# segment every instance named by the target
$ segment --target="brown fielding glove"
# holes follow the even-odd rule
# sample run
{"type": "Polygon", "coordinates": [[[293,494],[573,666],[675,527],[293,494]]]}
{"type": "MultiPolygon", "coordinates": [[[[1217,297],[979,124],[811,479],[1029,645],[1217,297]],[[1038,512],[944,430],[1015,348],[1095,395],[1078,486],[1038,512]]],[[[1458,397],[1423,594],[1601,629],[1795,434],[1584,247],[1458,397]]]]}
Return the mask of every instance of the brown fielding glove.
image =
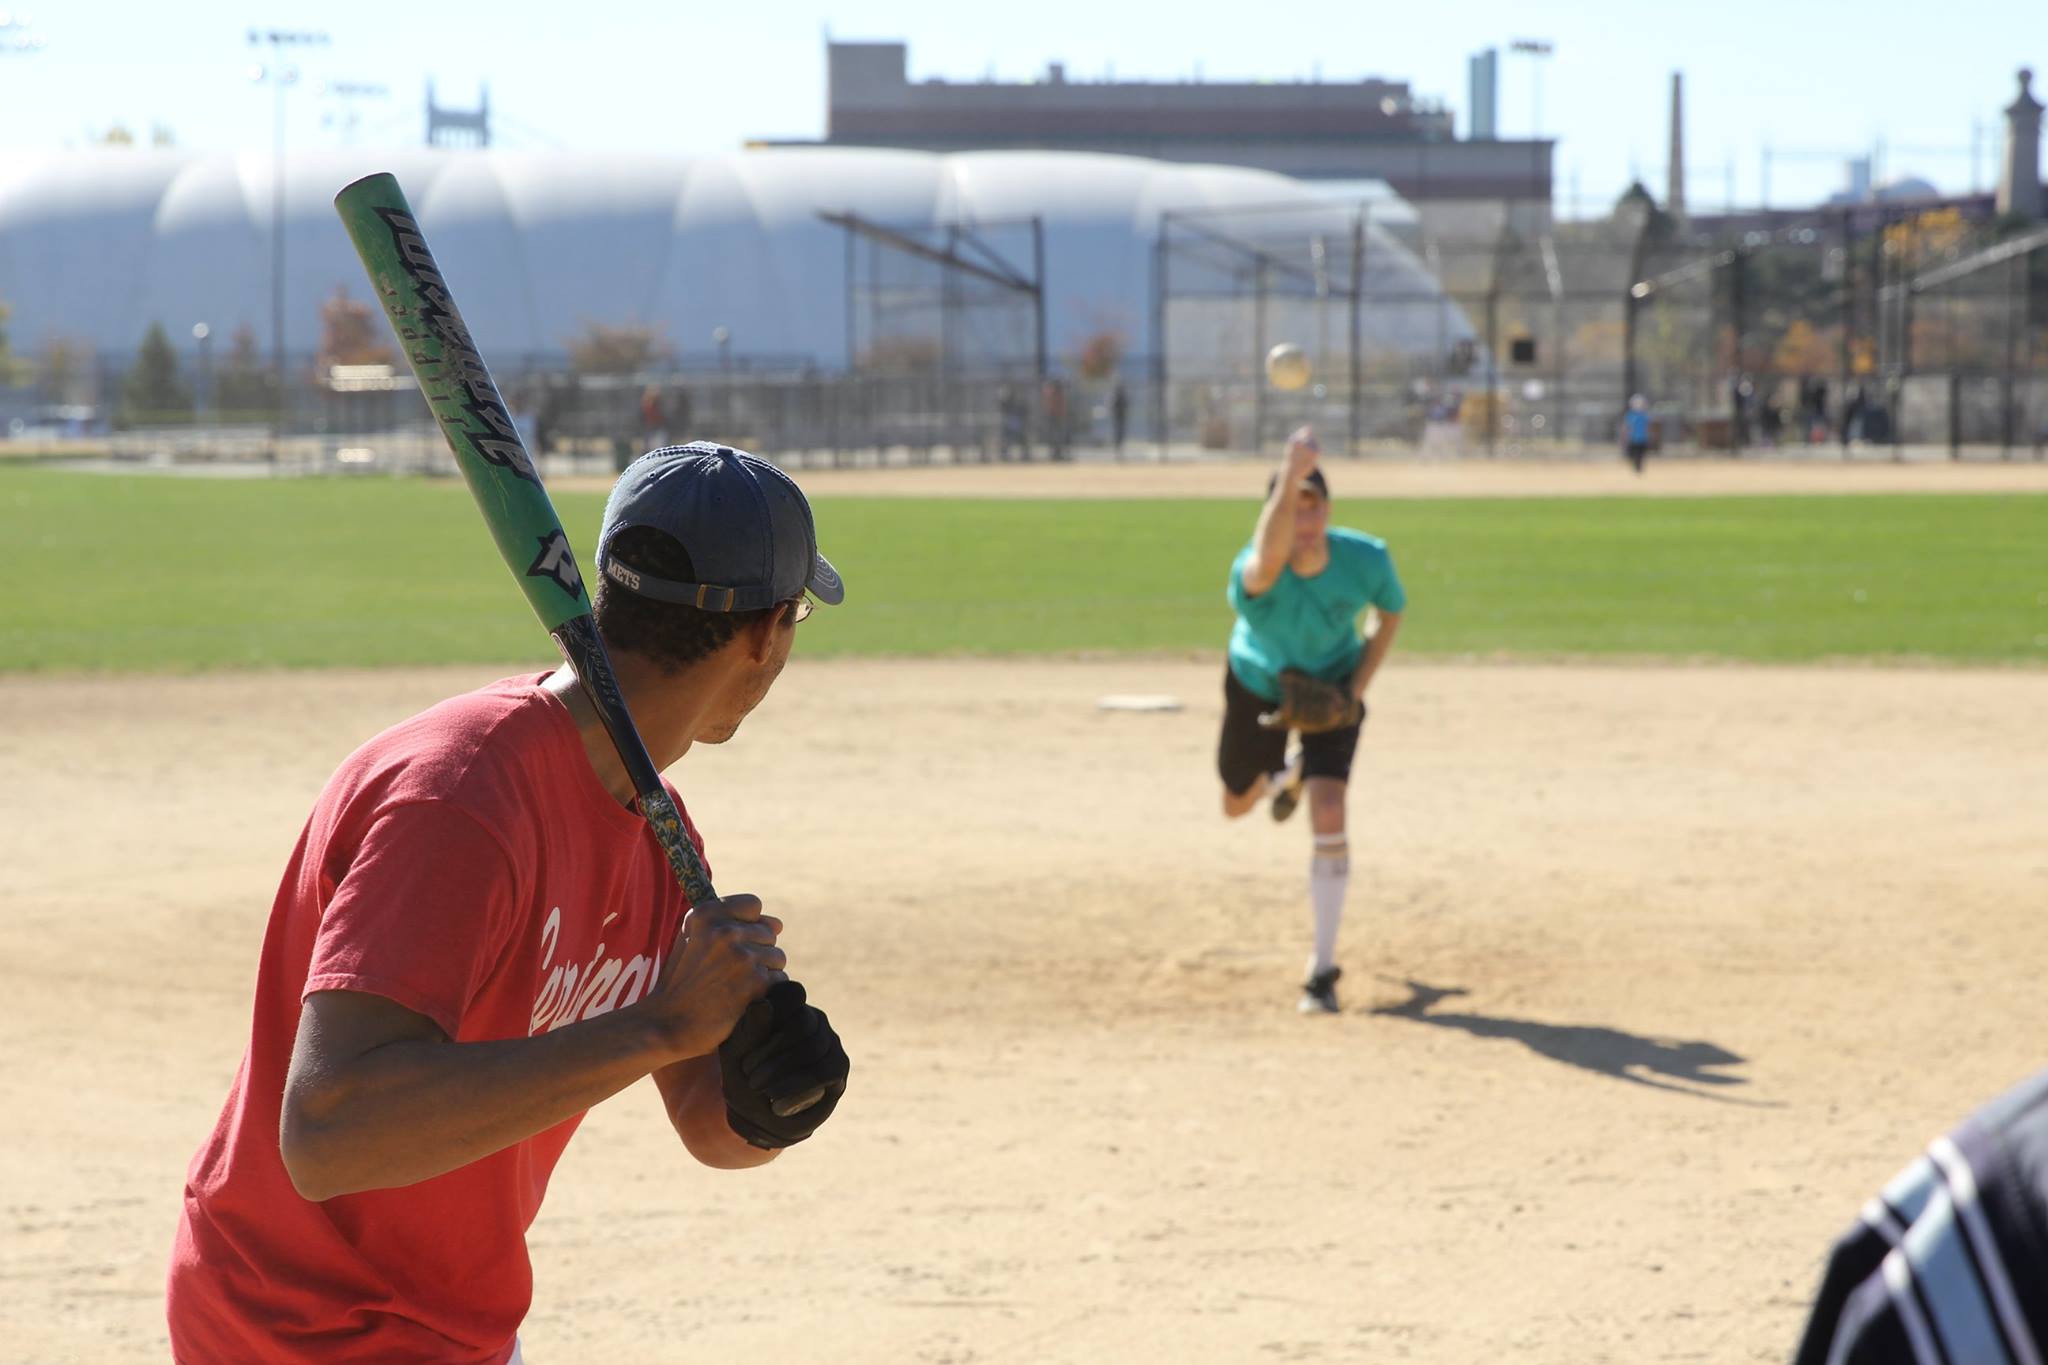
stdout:
{"type": "Polygon", "coordinates": [[[1259,721],[1264,727],[1290,730],[1311,734],[1344,728],[1360,723],[1365,715],[1364,703],[1350,695],[1348,690],[1296,670],[1286,670],[1280,676],[1282,695],[1278,709],[1261,714],[1259,721]]]}

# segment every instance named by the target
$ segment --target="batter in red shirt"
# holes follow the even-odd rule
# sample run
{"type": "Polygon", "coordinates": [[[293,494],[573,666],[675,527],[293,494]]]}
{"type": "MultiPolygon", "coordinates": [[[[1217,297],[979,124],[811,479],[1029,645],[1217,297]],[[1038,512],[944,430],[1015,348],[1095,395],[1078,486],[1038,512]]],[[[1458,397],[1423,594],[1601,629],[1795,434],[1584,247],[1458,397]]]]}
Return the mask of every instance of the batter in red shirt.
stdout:
{"type": "MultiPolygon", "coordinates": [[[[328,781],[292,856],[273,906],[259,968],[250,1044],[216,1127],[191,1164],[170,1269],[167,1314],[179,1361],[507,1362],[532,1294],[525,1240],[555,1164],[588,1107],[651,1073],[689,1154],[713,1168],[760,1166],[829,1118],[845,1085],[848,1061],[830,1024],[786,975],[777,921],[745,894],[690,907],[632,800],[631,782],[568,669],[508,680],[442,703],[367,742],[328,781]],[[790,1117],[775,1114],[775,1101],[823,1085],[826,1098],[790,1117]]],[[[723,742],[770,689],[813,602],[842,600],[839,576],[818,553],[810,509],[794,483],[773,466],[728,448],[694,444],[651,452],[620,476],[599,538],[596,616],[643,737],[663,768],[698,742],[723,742]]]]}

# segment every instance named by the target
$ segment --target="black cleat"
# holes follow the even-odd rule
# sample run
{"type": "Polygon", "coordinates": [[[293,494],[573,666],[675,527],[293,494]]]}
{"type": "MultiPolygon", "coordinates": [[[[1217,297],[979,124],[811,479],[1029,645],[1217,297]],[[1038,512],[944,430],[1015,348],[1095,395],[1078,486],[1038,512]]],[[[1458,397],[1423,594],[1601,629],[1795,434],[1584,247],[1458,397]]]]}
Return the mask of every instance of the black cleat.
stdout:
{"type": "Polygon", "coordinates": [[[1335,984],[1342,974],[1342,969],[1334,966],[1312,976],[1305,984],[1298,1005],[1299,1012],[1303,1014],[1335,1014],[1341,1012],[1334,989],[1335,984]]]}
{"type": "Polygon", "coordinates": [[[1271,800],[1270,813],[1274,822],[1285,822],[1299,806],[1304,787],[1305,777],[1303,755],[1297,751],[1285,772],[1285,778],[1276,788],[1271,800]]]}

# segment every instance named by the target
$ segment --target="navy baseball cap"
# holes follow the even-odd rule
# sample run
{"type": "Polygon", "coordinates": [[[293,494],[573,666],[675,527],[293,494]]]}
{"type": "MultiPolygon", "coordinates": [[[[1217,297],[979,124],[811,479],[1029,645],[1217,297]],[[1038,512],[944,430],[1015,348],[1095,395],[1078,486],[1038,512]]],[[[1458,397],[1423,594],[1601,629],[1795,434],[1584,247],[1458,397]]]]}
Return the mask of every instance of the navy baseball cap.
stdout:
{"type": "Polygon", "coordinates": [[[597,551],[598,570],[611,582],[639,596],[715,611],[746,611],[767,608],[808,591],[822,604],[842,603],[845,589],[837,570],[819,552],[812,513],[804,494],[790,477],[772,463],[731,447],[705,442],[656,449],[639,457],[621,474],[606,504],[597,551]],[[699,582],[684,582],[654,577],[616,559],[612,551],[616,535],[631,527],[647,527],[671,535],[688,554],[699,582]]]}

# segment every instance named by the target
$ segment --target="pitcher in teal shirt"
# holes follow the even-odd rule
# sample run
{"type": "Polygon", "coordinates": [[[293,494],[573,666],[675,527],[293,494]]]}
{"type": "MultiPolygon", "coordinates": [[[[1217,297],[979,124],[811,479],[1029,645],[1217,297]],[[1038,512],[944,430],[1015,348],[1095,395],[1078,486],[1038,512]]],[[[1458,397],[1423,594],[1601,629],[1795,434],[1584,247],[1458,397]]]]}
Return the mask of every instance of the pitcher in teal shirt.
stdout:
{"type": "Polygon", "coordinates": [[[1261,720],[1278,706],[1281,673],[1297,669],[1347,690],[1361,702],[1392,646],[1407,600],[1384,541],[1360,531],[1330,527],[1329,491],[1312,431],[1304,426],[1291,437],[1261,509],[1251,541],[1233,561],[1227,596],[1238,617],[1229,644],[1224,686],[1225,708],[1218,754],[1225,816],[1241,817],[1270,795],[1272,818],[1285,821],[1307,795],[1313,846],[1310,875],[1314,946],[1299,1007],[1303,1013],[1338,1013],[1335,984],[1341,974],[1333,956],[1350,874],[1344,800],[1362,722],[1303,737],[1290,756],[1287,732],[1261,720]],[[1378,615],[1378,629],[1366,636],[1360,626],[1369,607],[1378,615]]]}

